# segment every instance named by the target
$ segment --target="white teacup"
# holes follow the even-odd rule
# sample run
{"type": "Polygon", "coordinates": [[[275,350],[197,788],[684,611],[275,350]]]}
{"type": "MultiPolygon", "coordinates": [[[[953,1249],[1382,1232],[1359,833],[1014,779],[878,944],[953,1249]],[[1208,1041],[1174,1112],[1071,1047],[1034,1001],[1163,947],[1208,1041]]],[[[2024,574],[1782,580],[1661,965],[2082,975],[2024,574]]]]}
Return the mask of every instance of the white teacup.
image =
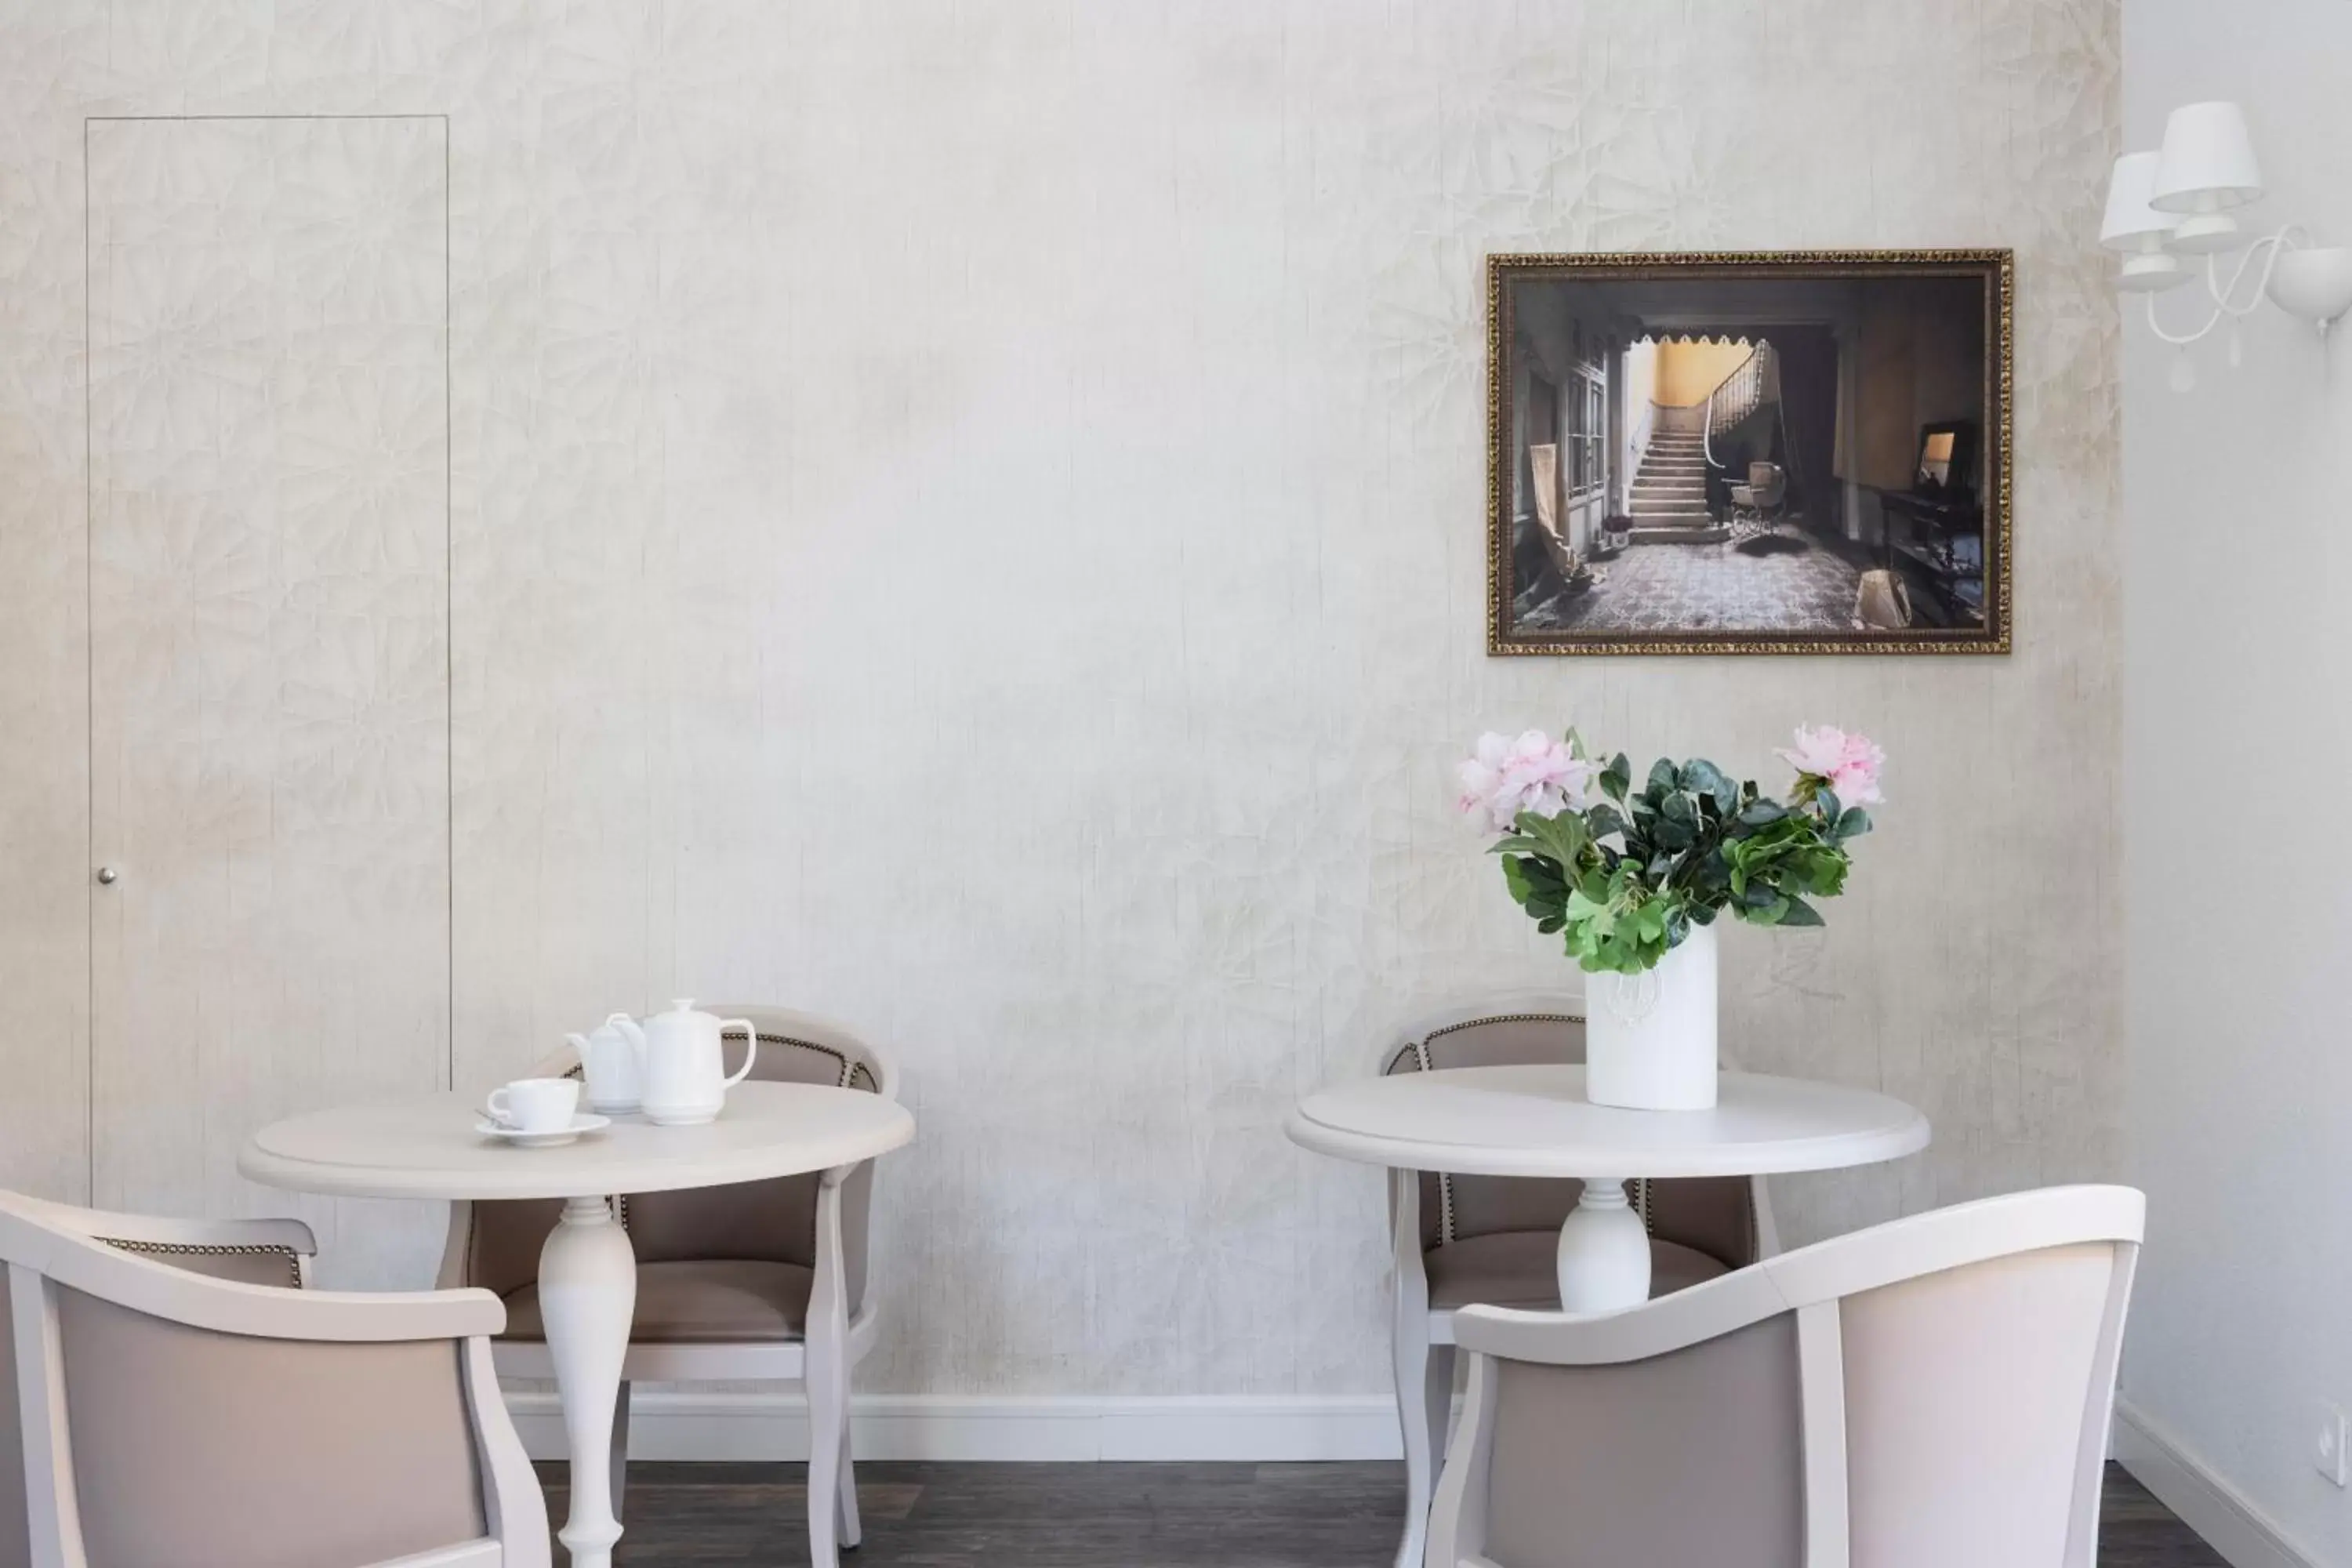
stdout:
{"type": "Polygon", "coordinates": [[[539,1078],[516,1080],[490,1092],[487,1107],[493,1120],[524,1132],[552,1132],[570,1128],[574,1119],[582,1088],[579,1080],[568,1078],[539,1078]]]}

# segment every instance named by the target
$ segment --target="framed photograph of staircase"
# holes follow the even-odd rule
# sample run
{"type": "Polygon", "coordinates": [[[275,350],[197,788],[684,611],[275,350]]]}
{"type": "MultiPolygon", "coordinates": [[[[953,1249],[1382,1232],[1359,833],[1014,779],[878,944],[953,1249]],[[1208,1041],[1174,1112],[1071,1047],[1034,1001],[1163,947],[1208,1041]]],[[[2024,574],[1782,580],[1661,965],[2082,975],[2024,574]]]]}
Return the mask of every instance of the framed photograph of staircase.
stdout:
{"type": "Polygon", "coordinates": [[[1493,654],[1722,653],[2006,654],[2011,646],[2011,524],[2013,263],[2008,249],[1496,255],[1487,260],[1489,652],[1493,654]]]}

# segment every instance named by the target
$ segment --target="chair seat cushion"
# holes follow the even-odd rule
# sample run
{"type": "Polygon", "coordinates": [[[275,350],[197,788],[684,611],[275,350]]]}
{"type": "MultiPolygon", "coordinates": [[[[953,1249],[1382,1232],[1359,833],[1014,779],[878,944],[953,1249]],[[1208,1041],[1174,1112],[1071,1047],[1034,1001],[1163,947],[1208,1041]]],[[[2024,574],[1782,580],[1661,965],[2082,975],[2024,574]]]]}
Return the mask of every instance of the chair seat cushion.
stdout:
{"type": "MultiPolygon", "coordinates": [[[[640,1263],[631,1337],[633,1343],[720,1343],[786,1342],[802,1340],[814,1275],[810,1269],[787,1263],[743,1260],[697,1260],[640,1263]]],[[[536,1284],[507,1293],[508,1326],[503,1339],[543,1341],[544,1330],[536,1284]]]]}
{"type": "MultiPolygon", "coordinates": [[[[1558,1230],[1499,1232],[1461,1239],[1428,1250],[1424,1256],[1433,1309],[1450,1309],[1475,1303],[1533,1310],[1559,1310],[1557,1265],[1558,1230]]],[[[1654,1299],[1725,1274],[1728,1269],[1714,1258],[1676,1243],[1654,1237],[1650,1241],[1652,1267],[1651,1293],[1654,1299]]]]}

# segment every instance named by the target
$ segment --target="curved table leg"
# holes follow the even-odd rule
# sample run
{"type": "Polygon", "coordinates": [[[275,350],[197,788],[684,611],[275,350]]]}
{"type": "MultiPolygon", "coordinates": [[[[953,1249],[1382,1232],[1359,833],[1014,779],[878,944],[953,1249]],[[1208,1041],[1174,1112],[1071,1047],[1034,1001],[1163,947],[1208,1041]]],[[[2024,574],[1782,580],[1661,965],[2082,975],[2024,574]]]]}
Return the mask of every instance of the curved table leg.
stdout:
{"type": "Polygon", "coordinates": [[[1562,1310],[1575,1314],[1619,1310],[1644,1304],[1649,1296],[1651,1257],[1646,1228],[1628,1200],[1623,1179],[1586,1179],[1580,1200],[1561,1227],[1557,1263],[1562,1310]]]}
{"type": "Polygon", "coordinates": [[[630,1241],[603,1197],[567,1198],[562,1218],[543,1246],[538,1280],[545,1337],[555,1368],[570,1453],[570,1514],[559,1534],[575,1568],[610,1568],[612,1548],[623,1531],[614,1511],[611,1487],[611,1438],[634,1311],[635,1265],[630,1241]]]}

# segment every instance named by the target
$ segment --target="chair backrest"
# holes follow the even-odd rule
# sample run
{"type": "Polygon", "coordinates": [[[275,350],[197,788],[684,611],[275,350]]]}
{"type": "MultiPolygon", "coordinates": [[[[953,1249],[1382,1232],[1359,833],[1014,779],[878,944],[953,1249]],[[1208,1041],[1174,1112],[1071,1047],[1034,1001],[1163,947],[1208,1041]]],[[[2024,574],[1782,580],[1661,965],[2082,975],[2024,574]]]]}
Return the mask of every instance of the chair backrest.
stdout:
{"type": "MultiPolygon", "coordinates": [[[[728,1186],[634,1195],[626,1199],[624,1217],[639,1261],[730,1259],[780,1262],[814,1268],[818,1173],[728,1186]]],[[[729,1005],[709,1008],[722,1017],[748,1019],[758,1034],[751,1077],[763,1080],[815,1083],[896,1097],[896,1068],[854,1034],[838,1025],[785,1009],[729,1005]]],[[[854,1314],[862,1305],[874,1163],[868,1161],[843,1184],[843,1245],[847,1307],[854,1314]]],[[[726,1068],[731,1074],[741,1066],[745,1045],[739,1033],[725,1041],[726,1068]]]]}
{"type": "Polygon", "coordinates": [[[1456,1341],[1479,1357],[1433,1518],[1431,1563],[1488,1562],[1501,1568],[1592,1568],[1633,1562],[1736,1562],[1767,1568],[2094,1568],[2101,1474],[2126,1307],[2144,1219],[2144,1199],[2130,1188],[2075,1187],[2011,1195],[1906,1219],[1775,1258],[1627,1312],[1596,1320],[1470,1307],[1455,1316],[1456,1341]]]}
{"type": "MultiPolygon", "coordinates": [[[[1383,1074],[1469,1067],[1584,1062],[1585,1022],[1582,999],[1572,995],[1531,994],[1495,999],[1431,1016],[1407,1029],[1382,1058],[1383,1074]]],[[[1580,1181],[1508,1178],[1422,1173],[1420,1215],[1425,1248],[1498,1232],[1558,1229],[1581,1194],[1580,1181]]],[[[1759,1251],[1752,1189],[1747,1177],[1641,1182],[1635,1195],[1653,1235],[1693,1247],[1732,1268],[1754,1260],[1759,1251]]]]}
{"type": "MultiPolygon", "coordinates": [[[[265,1287],[181,1268],[106,1245],[84,1224],[58,1224],[58,1207],[0,1194],[0,1256],[7,1263],[5,1458],[12,1478],[0,1564],[76,1563],[197,1568],[312,1568],[320,1563],[377,1563],[462,1545],[495,1562],[487,1460],[468,1392],[467,1336],[495,1332],[503,1312],[485,1295],[365,1298],[265,1287]]],[[[509,1426],[508,1479],[525,1466],[509,1426]]]]}
{"type": "MultiPolygon", "coordinates": [[[[726,1260],[776,1262],[814,1268],[818,1173],[714,1188],[626,1195],[621,1214],[639,1262],[726,1260]]],[[[747,1018],[759,1035],[751,1077],[759,1079],[824,1084],[897,1098],[897,1068],[873,1047],[839,1024],[773,1006],[712,1004],[704,1009],[725,1018],[747,1018]]],[[[561,1205],[520,1202],[474,1204],[462,1279],[505,1294],[536,1279],[539,1252],[561,1205]]],[[[855,1314],[863,1304],[873,1172],[869,1160],[843,1183],[843,1259],[848,1310],[855,1314]]],[[[740,1068],[747,1044],[739,1031],[723,1040],[726,1071],[740,1068]]]]}
{"type": "MultiPolygon", "coordinates": [[[[1531,994],[1454,1009],[1427,1017],[1409,1028],[1383,1058],[1383,1074],[1488,1066],[1582,1062],[1586,1052],[1582,1001],[1573,996],[1531,994]]],[[[1459,1175],[1422,1172],[1420,1213],[1424,1247],[1502,1231],[1557,1228],[1575,1204],[1582,1184],[1577,1182],[1459,1175]]]]}

